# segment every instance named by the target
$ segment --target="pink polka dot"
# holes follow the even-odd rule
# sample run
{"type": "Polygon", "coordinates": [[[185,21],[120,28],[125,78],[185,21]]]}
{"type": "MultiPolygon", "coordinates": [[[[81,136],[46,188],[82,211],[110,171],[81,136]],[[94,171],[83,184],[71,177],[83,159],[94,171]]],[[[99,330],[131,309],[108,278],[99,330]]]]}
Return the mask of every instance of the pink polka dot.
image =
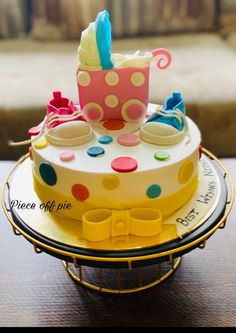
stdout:
{"type": "Polygon", "coordinates": [[[86,186],[85,186],[81,184],[76,184],[72,186],[72,190],[71,190],[74,197],[79,201],[84,201],[88,199],[89,195],[89,191],[86,186]]]}
{"type": "Polygon", "coordinates": [[[122,173],[126,173],[135,171],[137,169],[138,165],[137,161],[135,159],[128,157],[120,157],[113,160],[111,166],[114,171],[122,173]]]}
{"type": "Polygon", "coordinates": [[[75,158],[75,154],[71,151],[65,151],[61,153],[60,156],[60,160],[64,162],[68,162],[74,160],[75,158]]]}
{"type": "Polygon", "coordinates": [[[99,112],[101,111],[95,108],[92,108],[88,110],[87,113],[87,117],[92,121],[98,121],[96,120],[100,119],[101,113],[99,112]]]}
{"type": "Polygon", "coordinates": [[[132,120],[137,120],[141,118],[142,118],[144,112],[143,108],[139,105],[135,104],[136,105],[130,105],[127,110],[127,116],[132,120]]]}
{"type": "Polygon", "coordinates": [[[125,146],[134,146],[138,145],[141,141],[139,136],[135,134],[131,133],[123,133],[125,134],[121,134],[117,139],[117,141],[120,145],[125,146]]]}

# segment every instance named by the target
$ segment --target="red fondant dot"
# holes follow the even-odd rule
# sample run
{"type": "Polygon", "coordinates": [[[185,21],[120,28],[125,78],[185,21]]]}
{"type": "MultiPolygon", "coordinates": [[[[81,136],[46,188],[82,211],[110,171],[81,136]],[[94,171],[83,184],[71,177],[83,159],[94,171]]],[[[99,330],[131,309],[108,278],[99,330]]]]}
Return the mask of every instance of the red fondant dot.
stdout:
{"type": "Polygon", "coordinates": [[[88,199],[89,195],[89,191],[86,186],[85,186],[81,184],[76,184],[72,186],[72,193],[75,198],[79,201],[84,201],[88,199]]]}
{"type": "Polygon", "coordinates": [[[33,136],[35,136],[39,134],[41,129],[40,126],[36,126],[31,128],[28,130],[28,135],[33,136]]]}
{"type": "Polygon", "coordinates": [[[136,170],[138,166],[138,164],[136,160],[132,158],[128,157],[120,157],[113,160],[111,165],[113,170],[117,172],[124,172],[122,173],[128,172],[132,172],[136,170]]]}
{"type": "Polygon", "coordinates": [[[124,128],[125,125],[123,121],[114,119],[110,119],[112,120],[108,120],[104,122],[103,127],[107,129],[108,130],[119,130],[123,128],[124,128]]]}

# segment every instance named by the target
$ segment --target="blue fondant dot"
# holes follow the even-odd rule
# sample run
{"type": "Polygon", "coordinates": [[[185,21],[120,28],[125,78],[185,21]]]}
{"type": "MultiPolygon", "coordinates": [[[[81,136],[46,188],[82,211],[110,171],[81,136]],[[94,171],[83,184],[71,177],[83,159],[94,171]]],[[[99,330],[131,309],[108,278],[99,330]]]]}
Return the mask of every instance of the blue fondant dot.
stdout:
{"type": "Polygon", "coordinates": [[[155,184],[154,184],[152,185],[148,188],[148,189],[146,193],[147,193],[147,195],[150,199],[154,199],[160,196],[161,192],[161,187],[159,185],[155,184]]]}
{"type": "Polygon", "coordinates": [[[105,152],[105,150],[101,147],[92,147],[87,150],[88,155],[92,157],[96,157],[104,154],[105,152]]]}
{"type": "Polygon", "coordinates": [[[113,142],[113,138],[110,136],[104,136],[100,138],[98,139],[100,140],[98,140],[100,144],[111,144],[109,143],[113,142]]]}
{"type": "Polygon", "coordinates": [[[40,164],[39,171],[42,178],[45,183],[50,186],[54,186],[57,182],[57,177],[56,173],[54,169],[49,163],[45,162],[44,162],[40,164]]]}

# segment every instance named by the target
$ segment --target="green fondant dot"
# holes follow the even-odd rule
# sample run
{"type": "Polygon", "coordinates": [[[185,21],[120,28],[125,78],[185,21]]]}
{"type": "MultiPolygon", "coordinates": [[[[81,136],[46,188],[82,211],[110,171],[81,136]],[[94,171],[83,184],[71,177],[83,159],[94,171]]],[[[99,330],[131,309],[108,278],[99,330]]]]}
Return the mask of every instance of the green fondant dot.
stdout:
{"type": "Polygon", "coordinates": [[[160,196],[161,192],[161,187],[159,185],[155,184],[152,185],[148,188],[146,193],[147,195],[150,199],[154,199],[160,196]]]}
{"type": "Polygon", "coordinates": [[[170,154],[168,152],[164,151],[159,151],[157,152],[156,152],[154,156],[155,156],[155,160],[156,159],[159,161],[165,161],[169,159],[170,158],[170,154]]]}

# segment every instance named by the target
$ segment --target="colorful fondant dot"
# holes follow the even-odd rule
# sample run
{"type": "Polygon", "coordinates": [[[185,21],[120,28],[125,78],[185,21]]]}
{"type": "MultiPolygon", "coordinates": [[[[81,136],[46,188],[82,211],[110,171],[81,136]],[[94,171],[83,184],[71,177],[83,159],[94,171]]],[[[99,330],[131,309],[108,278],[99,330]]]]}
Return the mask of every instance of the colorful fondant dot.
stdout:
{"type": "Polygon", "coordinates": [[[106,95],[105,102],[106,106],[112,108],[114,108],[118,106],[119,102],[119,100],[117,96],[115,95],[108,95],[107,97],[106,95]]]}
{"type": "Polygon", "coordinates": [[[119,82],[119,76],[117,72],[113,71],[109,71],[106,75],[105,78],[105,82],[110,86],[116,86],[119,82]]]}
{"type": "Polygon", "coordinates": [[[100,138],[98,139],[100,140],[98,140],[100,144],[111,144],[109,143],[113,142],[113,138],[110,136],[104,136],[100,138]]]}
{"type": "Polygon", "coordinates": [[[184,184],[188,182],[192,176],[194,171],[194,164],[192,160],[188,160],[184,162],[179,171],[178,178],[178,180],[180,184],[184,184]]]}
{"type": "Polygon", "coordinates": [[[104,154],[105,152],[105,150],[101,147],[90,147],[87,151],[88,155],[92,157],[96,157],[104,154]]]}
{"type": "Polygon", "coordinates": [[[47,140],[43,138],[40,138],[34,142],[34,147],[37,149],[42,149],[46,148],[48,144],[47,140]]]}
{"type": "Polygon", "coordinates": [[[137,161],[135,159],[128,157],[120,157],[113,160],[111,166],[114,171],[122,173],[131,172],[135,171],[137,169],[138,165],[137,161]]]}
{"type": "Polygon", "coordinates": [[[124,120],[129,122],[132,121],[139,121],[145,116],[146,112],[146,105],[140,101],[136,99],[129,99],[123,104],[121,110],[121,114],[124,120]]]}
{"type": "Polygon", "coordinates": [[[139,72],[135,72],[135,73],[131,75],[131,79],[130,79],[132,84],[134,85],[132,86],[138,87],[142,86],[145,82],[145,77],[143,73],[139,72]]]}
{"type": "Polygon", "coordinates": [[[87,117],[92,121],[97,121],[97,118],[98,120],[100,116],[100,112],[99,110],[95,108],[91,108],[91,109],[87,111],[87,117]]]}
{"type": "Polygon", "coordinates": [[[108,190],[113,190],[117,189],[120,185],[120,181],[118,177],[113,175],[109,175],[111,176],[106,176],[103,180],[103,187],[108,190]]]}
{"type": "Polygon", "coordinates": [[[29,156],[32,161],[33,159],[32,147],[29,147],[29,156]]]}
{"type": "Polygon", "coordinates": [[[37,136],[40,132],[41,129],[40,126],[36,126],[31,128],[28,130],[28,135],[33,136],[37,136]]]}
{"type": "Polygon", "coordinates": [[[139,136],[137,134],[129,133],[125,133],[118,136],[117,141],[120,145],[125,146],[134,146],[138,145],[141,141],[139,136]]]}
{"type": "Polygon", "coordinates": [[[88,199],[89,197],[89,191],[87,187],[81,184],[75,184],[74,186],[73,184],[71,191],[72,191],[72,195],[79,201],[84,201],[88,199]]]}
{"type": "Polygon", "coordinates": [[[168,152],[164,151],[160,151],[156,152],[154,156],[155,156],[155,160],[156,159],[159,161],[165,161],[170,159],[170,154],[168,152]]]}
{"type": "Polygon", "coordinates": [[[78,75],[77,79],[78,77],[78,82],[81,86],[85,87],[89,86],[91,82],[91,78],[89,74],[89,73],[82,71],[81,72],[80,71],[78,75]]]}
{"type": "Polygon", "coordinates": [[[60,160],[64,162],[68,162],[73,160],[75,159],[75,155],[74,152],[70,151],[65,151],[61,153],[60,156],[60,160]]]}
{"type": "Polygon", "coordinates": [[[39,169],[40,174],[43,180],[46,184],[50,186],[54,186],[57,182],[57,177],[56,173],[54,169],[49,163],[45,162],[44,162],[40,164],[39,169]]]}
{"type": "Polygon", "coordinates": [[[134,104],[135,105],[130,105],[127,109],[127,116],[128,116],[130,120],[138,120],[143,117],[144,113],[144,110],[142,105],[134,104]]]}
{"type": "Polygon", "coordinates": [[[146,193],[147,195],[150,199],[154,199],[160,196],[161,194],[161,188],[158,184],[154,184],[152,185],[148,188],[146,193]]]}
{"type": "Polygon", "coordinates": [[[94,103],[92,102],[87,104],[83,107],[82,112],[85,117],[86,118],[92,121],[97,121],[97,122],[102,120],[104,113],[104,112],[101,106],[97,103],[94,103]]]}
{"type": "Polygon", "coordinates": [[[103,127],[107,129],[108,130],[119,130],[124,128],[125,126],[124,122],[120,120],[112,119],[110,120],[108,120],[103,123],[103,127]]]}

